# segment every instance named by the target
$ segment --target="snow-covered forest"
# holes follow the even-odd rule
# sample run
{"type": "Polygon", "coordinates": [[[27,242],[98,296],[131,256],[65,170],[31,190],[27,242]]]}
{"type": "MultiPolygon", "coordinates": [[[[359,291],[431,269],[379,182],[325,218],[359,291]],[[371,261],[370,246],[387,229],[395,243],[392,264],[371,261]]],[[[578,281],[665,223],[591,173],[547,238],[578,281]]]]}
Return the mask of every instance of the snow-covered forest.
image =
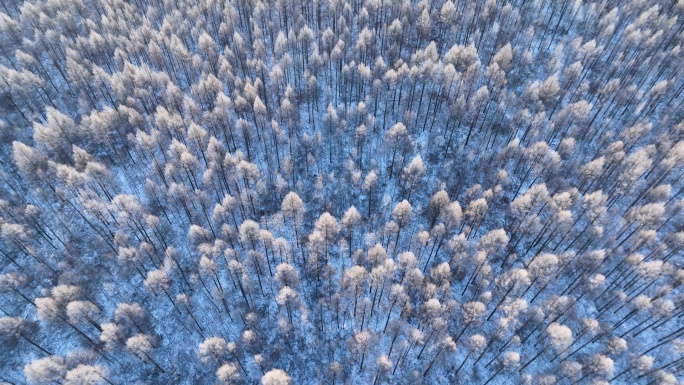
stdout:
{"type": "Polygon", "coordinates": [[[681,384],[684,379],[684,103],[684,0],[310,0],[131,0],[2,0],[0,10],[0,383],[15,384],[511,384],[681,384]]]}

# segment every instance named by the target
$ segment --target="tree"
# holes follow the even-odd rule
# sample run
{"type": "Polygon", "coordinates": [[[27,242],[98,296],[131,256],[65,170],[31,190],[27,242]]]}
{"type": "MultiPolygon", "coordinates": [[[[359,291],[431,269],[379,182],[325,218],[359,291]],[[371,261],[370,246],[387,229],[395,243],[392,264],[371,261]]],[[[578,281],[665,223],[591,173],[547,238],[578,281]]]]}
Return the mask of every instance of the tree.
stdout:
{"type": "Polygon", "coordinates": [[[257,245],[260,239],[260,228],[258,223],[252,220],[247,219],[240,224],[239,229],[239,237],[240,241],[244,248],[248,248],[252,251],[256,251],[257,245]]]}
{"type": "Polygon", "coordinates": [[[67,316],[71,323],[77,324],[85,322],[90,324],[101,332],[102,331],[98,323],[95,318],[100,314],[100,309],[96,305],[89,301],[70,301],[66,308],[67,316]]]}
{"type": "MultiPolygon", "coordinates": [[[[145,311],[140,304],[136,303],[119,303],[115,311],[114,316],[115,321],[120,324],[129,322],[137,329],[139,333],[143,333],[141,325],[145,318],[145,311]]],[[[103,333],[105,330],[103,326],[103,333]]]]}
{"type": "Polygon", "coordinates": [[[315,224],[314,229],[322,234],[323,238],[325,241],[325,260],[327,263],[328,257],[329,244],[334,243],[336,238],[340,231],[340,228],[336,220],[333,216],[326,212],[325,212],[316,220],[315,224]]]}
{"type": "Polygon", "coordinates": [[[15,342],[20,337],[43,353],[52,355],[52,353],[35,342],[29,337],[26,329],[28,325],[25,323],[23,318],[15,317],[0,317],[0,336],[4,340],[9,343],[15,342]]]}
{"type": "Polygon", "coordinates": [[[24,374],[28,382],[32,384],[46,384],[54,382],[62,382],[67,371],[63,357],[53,355],[35,360],[24,366],[24,374]]]}
{"type": "Polygon", "coordinates": [[[103,381],[109,384],[113,384],[106,376],[108,372],[105,367],[98,365],[88,365],[80,364],[67,372],[65,378],[64,384],[73,385],[92,385],[101,384],[103,381]]]}
{"type": "Polygon", "coordinates": [[[383,264],[386,260],[388,255],[385,249],[380,243],[376,243],[375,245],[370,248],[367,253],[367,257],[366,259],[371,266],[375,267],[383,264]]]}
{"type": "Polygon", "coordinates": [[[559,352],[565,349],[571,345],[573,341],[573,335],[571,329],[564,325],[554,322],[553,321],[545,330],[546,337],[548,342],[546,346],[540,349],[536,355],[521,367],[521,371],[523,370],[533,362],[550,347],[559,352]]]}
{"type": "Polygon", "coordinates": [[[515,269],[515,268],[502,273],[499,277],[495,278],[495,281],[499,290],[504,291],[499,302],[497,303],[492,312],[486,320],[490,320],[493,315],[498,309],[503,302],[513,290],[521,290],[521,288],[525,287],[529,288],[532,283],[529,278],[528,271],[524,269],[515,269]]]}
{"type": "Polygon", "coordinates": [[[227,342],[223,338],[217,337],[211,337],[204,340],[199,346],[198,351],[198,355],[201,361],[206,364],[212,363],[213,364],[221,362],[223,356],[227,353],[228,349],[227,342]]]}
{"type": "Polygon", "coordinates": [[[408,131],[403,123],[400,122],[395,124],[387,131],[386,135],[386,139],[392,147],[391,152],[391,161],[389,167],[389,179],[392,178],[396,156],[398,150],[402,151],[402,160],[404,156],[404,149],[411,145],[411,140],[408,131]]]}
{"type": "Polygon", "coordinates": [[[100,326],[102,330],[100,337],[100,341],[105,344],[105,349],[110,351],[114,349],[121,339],[122,332],[122,328],[118,324],[114,323],[105,323],[100,326]]]}
{"type": "Polygon", "coordinates": [[[476,323],[480,321],[481,317],[486,313],[486,307],[484,303],[476,301],[466,302],[462,307],[462,311],[461,315],[462,323],[462,327],[461,331],[457,337],[456,336],[455,342],[457,343],[460,338],[471,325],[476,323]]]}
{"type": "Polygon", "coordinates": [[[599,377],[609,378],[613,376],[614,366],[614,361],[610,358],[601,354],[591,355],[584,369],[584,374],[580,380],[587,376],[591,375],[599,377]]]}
{"type": "Polygon", "coordinates": [[[151,337],[147,335],[143,334],[136,334],[126,340],[126,346],[127,350],[144,362],[147,361],[151,362],[157,369],[163,373],[166,373],[161,367],[151,356],[153,348],[153,342],[151,337]]]}
{"type": "Polygon", "coordinates": [[[338,128],[336,127],[339,123],[339,118],[336,112],[331,103],[329,103],[326,110],[326,113],[324,114],[323,121],[326,128],[328,137],[329,157],[329,163],[332,163],[332,147],[334,140],[332,134],[333,128],[338,128]]]}
{"type": "Polygon", "coordinates": [[[365,284],[368,274],[367,270],[361,266],[356,265],[345,270],[343,276],[341,284],[342,287],[353,292],[354,299],[353,316],[356,317],[356,311],[358,298],[361,290],[365,284]]]}
{"type": "Polygon", "coordinates": [[[435,224],[438,218],[441,214],[443,209],[451,202],[447,192],[443,188],[433,195],[430,199],[428,203],[427,215],[429,227],[432,228],[435,224]]]}
{"type": "Polygon", "coordinates": [[[461,222],[463,214],[462,209],[459,202],[455,201],[448,204],[440,213],[438,220],[442,222],[445,226],[445,229],[450,232],[456,229],[461,222]]]}
{"type": "Polygon", "coordinates": [[[547,104],[551,103],[552,99],[557,95],[560,90],[560,86],[559,81],[558,74],[554,74],[540,83],[533,84],[534,90],[537,94],[538,99],[543,103],[547,104]]]}
{"type": "Polygon", "coordinates": [[[367,196],[368,204],[367,217],[371,219],[371,209],[373,198],[373,190],[377,183],[377,178],[378,180],[377,174],[372,169],[367,175],[364,180],[363,189],[368,191],[367,196]]]}
{"type": "Polygon", "coordinates": [[[171,287],[171,281],[166,271],[157,269],[159,270],[150,270],[147,275],[145,282],[145,286],[154,293],[163,292],[169,300],[179,314],[181,313],[177,306],[175,301],[172,298],[169,292],[169,288],[171,287]]]}
{"type": "Polygon", "coordinates": [[[385,374],[389,372],[392,368],[393,364],[392,362],[387,355],[383,355],[378,358],[376,362],[377,366],[377,372],[375,377],[374,384],[377,384],[378,379],[379,379],[385,374]]]}
{"type": "Polygon", "coordinates": [[[216,371],[216,375],[219,381],[224,384],[231,384],[238,383],[240,377],[237,366],[231,363],[225,363],[216,371]]]}
{"type": "Polygon", "coordinates": [[[532,259],[528,265],[528,272],[533,278],[534,282],[530,282],[530,285],[539,280],[545,283],[544,284],[531,301],[533,301],[550,282],[549,280],[552,278],[551,274],[558,268],[559,260],[557,256],[549,253],[542,253],[532,259]]]}
{"type": "Polygon", "coordinates": [[[276,268],[276,272],[274,278],[276,282],[280,288],[286,287],[297,288],[300,282],[299,274],[296,269],[292,266],[286,263],[281,263],[276,268]]]}
{"type": "Polygon", "coordinates": [[[349,246],[349,259],[352,255],[353,245],[353,236],[354,230],[357,224],[361,218],[360,214],[354,206],[352,205],[344,214],[340,222],[343,228],[347,234],[347,242],[349,246]]]}
{"type": "Polygon", "coordinates": [[[276,298],[276,302],[281,306],[285,306],[288,317],[288,319],[291,325],[293,324],[293,308],[298,307],[298,293],[294,290],[287,286],[285,286],[280,289],[276,298]]]}
{"type": "Polygon", "coordinates": [[[486,338],[480,334],[476,334],[469,337],[466,344],[468,351],[465,358],[456,370],[454,375],[457,375],[463,367],[468,360],[471,355],[481,352],[485,349],[486,343],[486,338]]]}
{"type": "Polygon", "coordinates": [[[46,107],[47,125],[37,124],[34,125],[34,140],[44,146],[50,152],[58,156],[60,160],[70,163],[70,156],[73,145],[80,139],[78,135],[78,127],[70,117],[51,107],[46,107]]]}
{"type": "Polygon", "coordinates": [[[35,303],[25,295],[24,295],[20,289],[27,281],[27,277],[17,273],[12,272],[0,275],[0,292],[6,293],[13,292],[18,295],[28,303],[33,304],[35,303]]]}
{"type": "Polygon", "coordinates": [[[368,331],[359,331],[354,334],[350,341],[350,350],[358,357],[359,355],[359,371],[363,373],[363,368],[365,360],[366,355],[373,342],[374,336],[368,331]]]}
{"type": "Polygon", "coordinates": [[[399,242],[399,237],[402,229],[408,225],[411,220],[412,216],[412,208],[410,204],[407,200],[403,200],[403,201],[397,204],[392,212],[392,217],[397,226],[395,244],[392,253],[395,254],[397,246],[399,242]]]}
{"type": "Polygon", "coordinates": [[[510,351],[505,352],[500,364],[499,369],[484,383],[486,384],[496,377],[504,370],[509,370],[514,369],[518,367],[520,363],[520,355],[518,352],[510,351]]]}
{"type": "Polygon", "coordinates": [[[484,219],[486,214],[489,206],[485,198],[480,198],[470,202],[466,208],[465,215],[470,219],[471,229],[468,233],[468,239],[470,235],[475,233],[484,219]]]}
{"type": "Polygon", "coordinates": [[[405,190],[408,191],[407,199],[410,199],[414,188],[416,184],[420,182],[420,180],[426,172],[426,168],[419,154],[417,156],[413,158],[409,164],[404,170],[403,174],[403,178],[405,183],[405,190]]]}
{"type": "Polygon", "coordinates": [[[293,383],[291,378],[285,371],[278,369],[272,369],[266,373],[262,376],[261,381],[262,385],[290,385],[293,383]]]}
{"type": "Polygon", "coordinates": [[[293,221],[293,225],[295,237],[297,248],[300,246],[299,241],[298,228],[298,224],[303,220],[303,216],[306,210],[303,202],[299,196],[294,192],[289,192],[285,197],[281,205],[281,209],[284,216],[289,218],[293,221]]]}

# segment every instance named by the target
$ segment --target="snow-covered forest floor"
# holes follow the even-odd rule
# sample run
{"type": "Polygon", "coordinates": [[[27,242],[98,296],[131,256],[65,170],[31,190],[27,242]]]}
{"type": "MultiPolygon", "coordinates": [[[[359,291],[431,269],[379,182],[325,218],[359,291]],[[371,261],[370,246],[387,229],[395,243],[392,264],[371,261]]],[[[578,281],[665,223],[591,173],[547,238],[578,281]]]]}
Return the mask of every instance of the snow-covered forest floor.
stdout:
{"type": "Polygon", "coordinates": [[[4,0],[0,8],[0,383],[17,384],[495,384],[680,384],[684,379],[684,107],[683,1],[538,0],[534,1],[240,0],[166,1],[76,0],[4,0]]]}

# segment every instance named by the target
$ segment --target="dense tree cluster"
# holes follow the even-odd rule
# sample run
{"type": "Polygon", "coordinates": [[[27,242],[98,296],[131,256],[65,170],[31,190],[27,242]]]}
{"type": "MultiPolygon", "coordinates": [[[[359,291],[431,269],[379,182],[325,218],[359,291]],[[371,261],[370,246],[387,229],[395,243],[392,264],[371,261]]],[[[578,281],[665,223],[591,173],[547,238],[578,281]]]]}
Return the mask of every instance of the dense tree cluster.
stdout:
{"type": "Polygon", "coordinates": [[[306,384],[458,383],[489,384],[677,384],[684,376],[684,75],[683,70],[684,1],[524,0],[313,0],[124,1],[120,0],[5,0],[0,9],[0,380],[13,384],[116,384],[137,383],[306,384]]]}

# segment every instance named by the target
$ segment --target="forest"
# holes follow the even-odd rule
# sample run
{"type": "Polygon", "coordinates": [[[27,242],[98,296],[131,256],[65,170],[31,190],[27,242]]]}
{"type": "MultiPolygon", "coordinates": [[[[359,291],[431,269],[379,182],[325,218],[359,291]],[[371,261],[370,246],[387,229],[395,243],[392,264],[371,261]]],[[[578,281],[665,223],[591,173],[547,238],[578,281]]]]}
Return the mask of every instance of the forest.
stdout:
{"type": "Polygon", "coordinates": [[[1,0],[0,5],[0,384],[102,385],[149,384],[294,384],[677,385],[684,380],[684,0],[129,0],[1,0]]]}

